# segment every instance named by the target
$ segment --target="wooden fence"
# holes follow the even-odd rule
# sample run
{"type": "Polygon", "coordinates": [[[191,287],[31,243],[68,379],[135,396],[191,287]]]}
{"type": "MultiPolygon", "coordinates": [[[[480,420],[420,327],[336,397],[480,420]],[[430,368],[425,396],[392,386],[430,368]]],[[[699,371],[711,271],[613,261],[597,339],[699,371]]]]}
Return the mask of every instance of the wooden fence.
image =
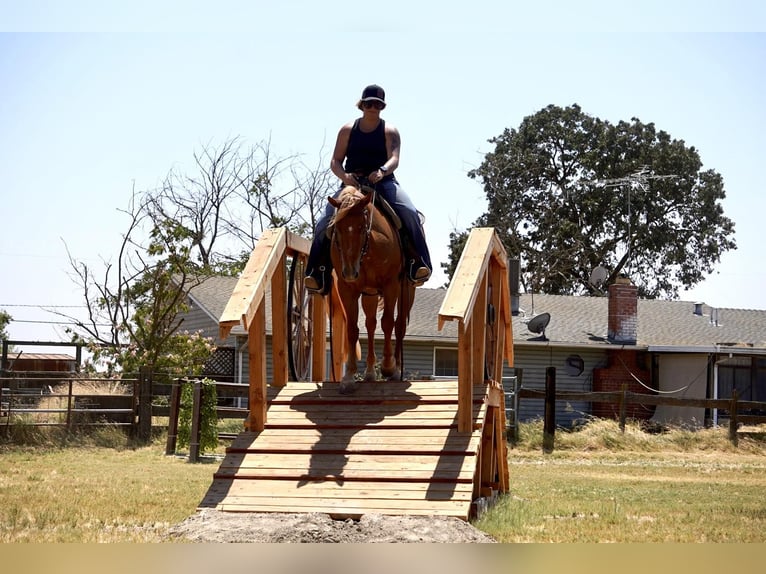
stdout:
{"type": "Polygon", "coordinates": [[[557,391],[555,386],[556,376],[555,367],[547,367],[545,390],[526,389],[521,387],[518,392],[518,399],[544,399],[544,427],[543,448],[544,452],[553,452],[555,432],[555,401],[582,401],[594,403],[610,403],[618,405],[618,418],[620,430],[625,431],[627,404],[633,404],[700,408],[724,410],[728,413],[729,438],[735,446],[738,441],[737,430],[741,424],[757,424],[766,423],[766,416],[742,413],[742,411],[757,411],[766,413],[766,402],[740,400],[735,389],[731,398],[719,399],[706,399],[673,397],[627,391],[625,384],[621,391],[601,392],[557,391]]]}
{"type": "Polygon", "coordinates": [[[108,424],[122,426],[134,426],[138,405],[137,378],[119,379],[89,378],[67,373],[55,375],[51,373],[31,373],[23,376],[0,377],[0,426],[6,427],[19,422],[32,426],[56,426],[68,428],[108,424]],[[114,392],[94,392],[97,385],[111,386],[114,392]],[[129,387],[131,393],[117,392],[114,388],[115,383],[129,387]]]}

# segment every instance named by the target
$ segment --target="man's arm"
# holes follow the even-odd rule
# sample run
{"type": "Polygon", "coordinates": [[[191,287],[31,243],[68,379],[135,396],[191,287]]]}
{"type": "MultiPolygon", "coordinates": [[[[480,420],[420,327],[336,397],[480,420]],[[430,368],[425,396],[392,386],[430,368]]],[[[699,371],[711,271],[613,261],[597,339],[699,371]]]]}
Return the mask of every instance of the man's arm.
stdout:
{"type": "Polygon", "coordinates": [[[331,161],[330,170],[346,185],[359,185],[352,173],[348,174],[344,171],[343,164],[345,159],[349,141],[352,125],[350,123],[343,126],[340,130],[337,137],[336,143],[331,161]]]}

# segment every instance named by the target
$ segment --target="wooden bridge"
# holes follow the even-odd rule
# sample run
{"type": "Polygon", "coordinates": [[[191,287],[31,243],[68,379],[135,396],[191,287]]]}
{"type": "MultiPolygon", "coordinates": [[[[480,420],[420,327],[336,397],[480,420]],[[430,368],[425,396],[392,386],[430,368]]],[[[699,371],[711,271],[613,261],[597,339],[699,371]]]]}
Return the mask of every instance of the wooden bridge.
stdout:
{"type": "MultiPolygon", "coordinates": [[[[283,229],[265,231],[254,251],[220,320],[221,337],[225,338],[232,327],[242,322],[249,335],[249,415],[243,431],[228,450],[200,507],[243,512],[323,512],[337,518],[357,518],[365,513],[456,516],[466,520],[476,511],[478,501],[508,491],[504,397],[500,380],[504,361],[513,365],[511,322],[506,253],[492,228],[473,229],[437,318],[440,330],[448,319],[458,321],[458,379],[363,383],[353,396],[339,395],[336,382],[324,381],[328,309],[340,310],[339,303],[327,306],[324,297],[312,296],[311,381],[288,381],[288,297],[287,258],[305,260],[309,242],[283,229]],[[266,290],[271,288],[272,340],[272,380],[266,384],[266,290]]],[[[335,373],[345,360],[345,319],[341,311],[328,316],[333,328],[332,341],[335,373]]]]}

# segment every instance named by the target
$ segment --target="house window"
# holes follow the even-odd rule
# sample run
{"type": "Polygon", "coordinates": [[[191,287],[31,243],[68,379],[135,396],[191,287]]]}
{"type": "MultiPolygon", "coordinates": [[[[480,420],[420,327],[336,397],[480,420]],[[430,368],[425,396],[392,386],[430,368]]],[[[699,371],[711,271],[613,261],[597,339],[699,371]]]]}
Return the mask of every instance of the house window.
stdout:
{"type": "Polygon", "coordinates": [[[434,348],[434,376],[439,377],[458,377],[458,353],[457,349],[451,348],[434,348]]]}
{"type": "Polygon", "coordinates": [[[740,357],[734,357],[721,362],[718,367],[718,398],[731,398],[735,388],[739,399],[750,401],[766,401],[766,359],[762,358],[740,357]]]}

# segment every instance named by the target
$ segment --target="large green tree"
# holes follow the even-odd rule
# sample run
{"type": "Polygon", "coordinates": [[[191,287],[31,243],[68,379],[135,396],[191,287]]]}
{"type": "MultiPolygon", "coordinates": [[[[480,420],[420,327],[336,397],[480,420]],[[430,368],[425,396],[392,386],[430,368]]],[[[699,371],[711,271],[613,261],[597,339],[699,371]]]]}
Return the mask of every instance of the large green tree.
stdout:
{"type": "MultiPolygon", "coordinates": [[[[704,170],[697,149],[636,118],[614,124],[585,114],[577,104],[564,108],[551,105],[524,119],[518,129],[505,129],[502,134],[488,141],[496,146],[468,176],[482,182],[488,202],[487,212],[476,220],[475,226],[495,226],[510,256],[520,258],[523,289],[552,294],[600,293],[599,286],[590,284],[591,271],[600,265],[608,271],[607,284],[620,274],[629,276],[645,298],[678,297],[679,287],[689,288],[700,282],[727,250],[735,249],[734,223],[724,215],[721,200],[725,198],[723,177],[711,169],[704,170]]],[[[443,265],[450,278],[462,249],[466,233],[454,232],[450,242],[450,261],[443,265]]]]}

